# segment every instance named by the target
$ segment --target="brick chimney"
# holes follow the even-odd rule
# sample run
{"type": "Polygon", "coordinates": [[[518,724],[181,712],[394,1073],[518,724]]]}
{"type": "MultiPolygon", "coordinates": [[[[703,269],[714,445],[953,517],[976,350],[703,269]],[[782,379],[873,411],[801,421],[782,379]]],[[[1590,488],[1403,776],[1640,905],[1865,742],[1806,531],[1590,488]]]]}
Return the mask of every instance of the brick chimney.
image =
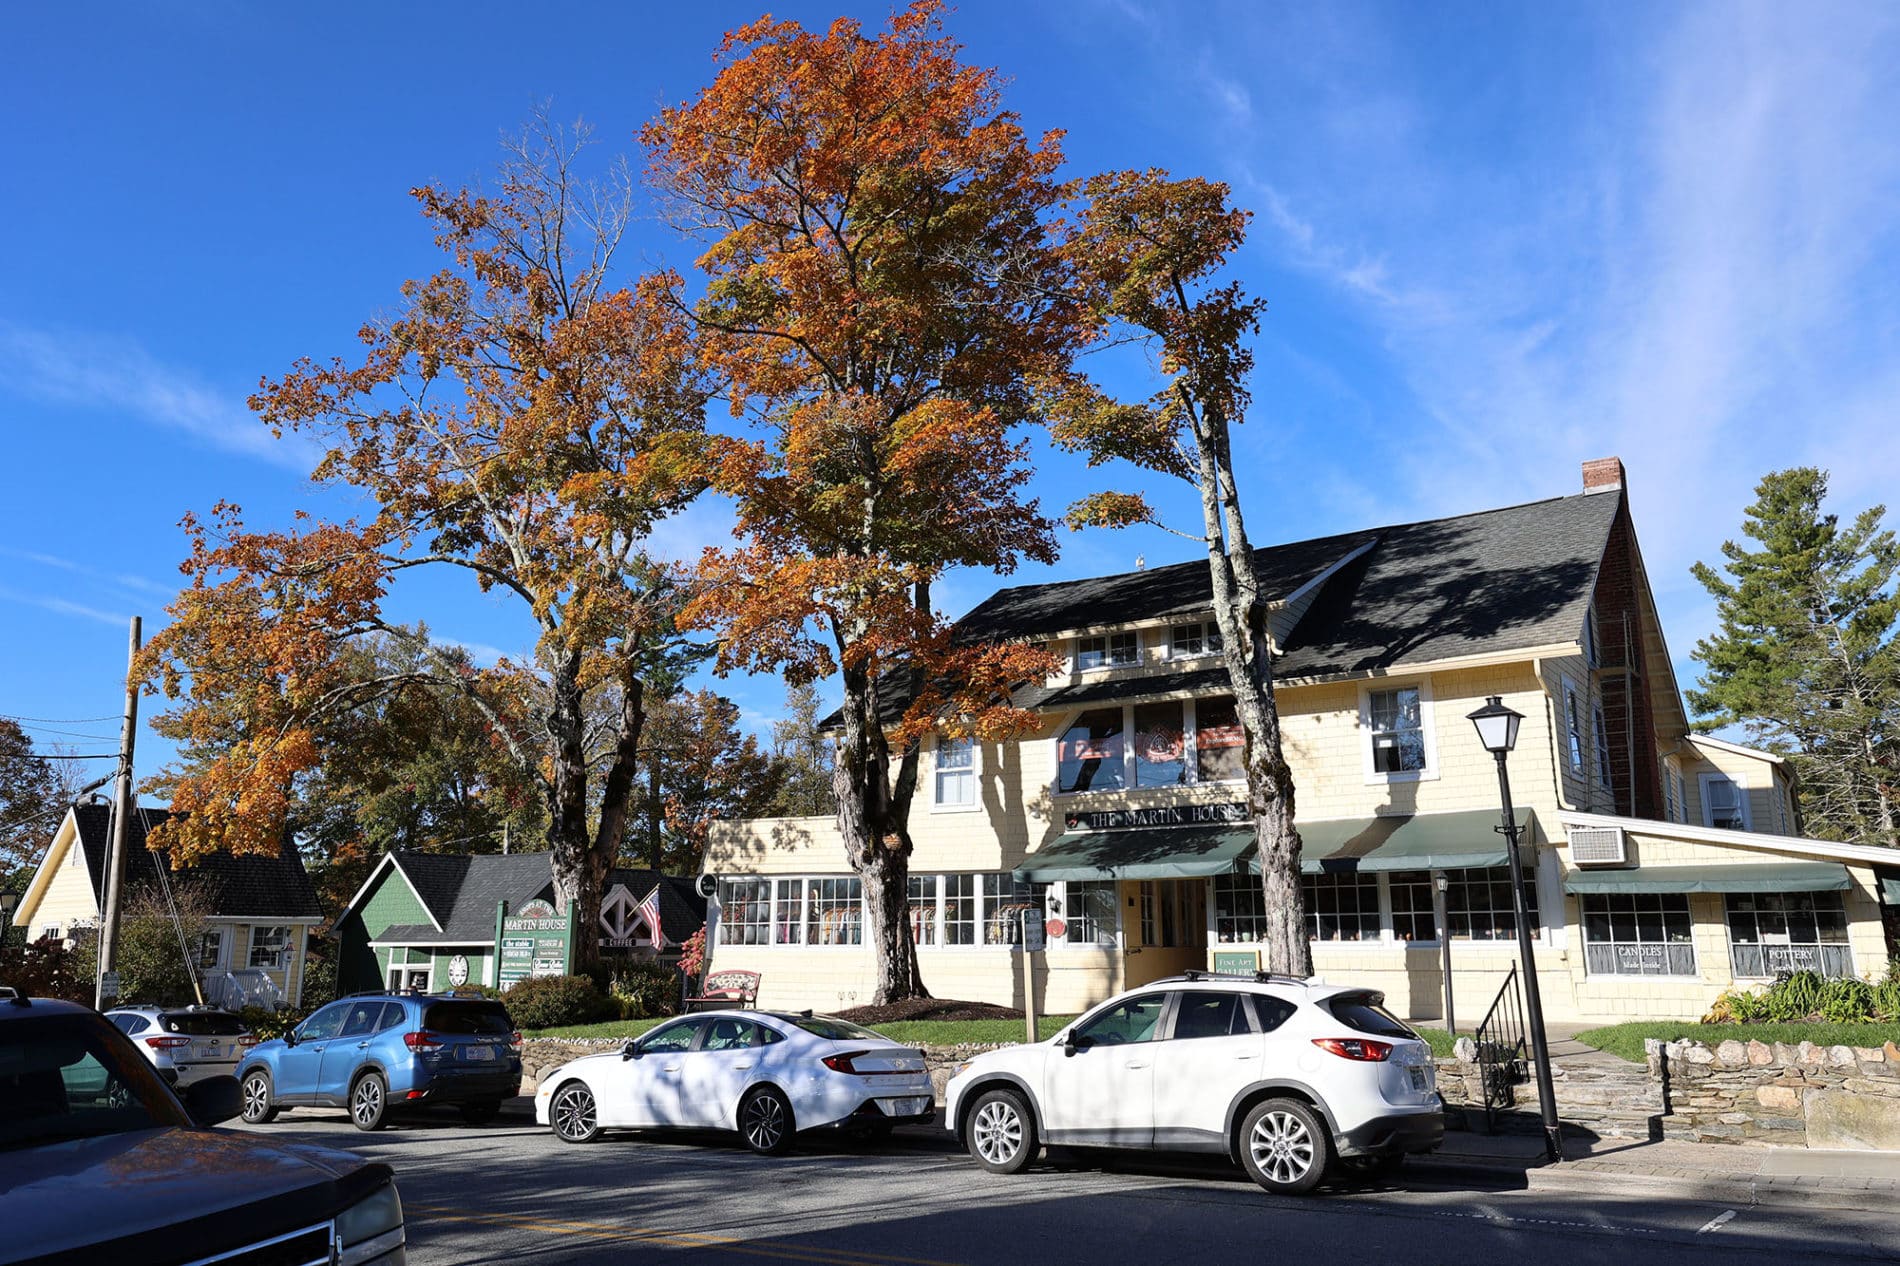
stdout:
{"type": "Polygon", "coordinates": [[[1582,462],[1583,493],[1588,494],[1616,491],[1625,488],[1625,470],[1620,458],[1611,457],[1582,462]]]}

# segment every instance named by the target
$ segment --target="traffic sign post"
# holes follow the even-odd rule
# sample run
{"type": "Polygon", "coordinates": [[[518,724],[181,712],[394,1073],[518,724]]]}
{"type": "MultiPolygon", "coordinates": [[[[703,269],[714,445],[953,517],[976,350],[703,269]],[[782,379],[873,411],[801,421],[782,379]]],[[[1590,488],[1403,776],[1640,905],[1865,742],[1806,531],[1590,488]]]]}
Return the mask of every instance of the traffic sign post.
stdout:
{"type": "Polygon", "coordinates": [[[1044,937],[1045,928],[1040,907],[1026,907],[1020,913],[1022,921],[1021,952],[1026,1041],[1033,1043],[1038,1040],[1038,1022],[1032,954],[1042,952],[1046,944],[1044,937]]]}

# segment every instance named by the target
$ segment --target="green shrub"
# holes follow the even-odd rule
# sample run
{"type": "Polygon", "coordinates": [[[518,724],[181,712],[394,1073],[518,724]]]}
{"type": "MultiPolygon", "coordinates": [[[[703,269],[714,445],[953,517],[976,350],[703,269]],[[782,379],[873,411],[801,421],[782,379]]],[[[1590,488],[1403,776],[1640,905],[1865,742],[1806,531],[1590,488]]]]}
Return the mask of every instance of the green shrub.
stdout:
{"type": "Polygon", "coordinates": [[[1770,1022],[1787,1023],[1804,1020],[1819,1012],[1827,982],[1817,972],[1801,971],[1777,980],[1764,995],[1764,1019],[1770,1022]]]}
{"type": "Polygon", "coordinates": [[[1829,980],[1821,991],[1818,1010],[1824,1021],[1832,1023],[1854,1023],[1867,1022],[1874,1019],[1874,991],[1872,986],[1864,981],[1852,978],[1829,980]]]}
{"type": "Polygon", "coordinates": [[[1874,1009],[1879,1019],[1891,1022],[1900,1022],[1900,962],[1891,964],[1885,978],[1873,987],[1874,1009]]]}
{"type": "Polygon", "coordinates": [[[616,1007],[590,978],[583,976],[544,976],[522,980],[504,993],[503,1000],[517,1028],[530,1029],[586,1024],[614,1017],[616,1007]]]}
{"type": "Polygon", "coordinates": [[[237,1014],[251,1033],[264,1040],[281,1037],[309,1014],[308,1010],[289,1008],[274,1011],[263,1007],[254,1006],[241,1009],[237,1014]]]}
{"type": "Polygon", "coordinates": [[[641,1019],[675,1014],[679,1008],[681,992],[680,975],[675,968],[656,959],[634,958],[618,966],[612,978],[610,991],[619,1013],[617,1018],[624,1020],[641,1019]]]}

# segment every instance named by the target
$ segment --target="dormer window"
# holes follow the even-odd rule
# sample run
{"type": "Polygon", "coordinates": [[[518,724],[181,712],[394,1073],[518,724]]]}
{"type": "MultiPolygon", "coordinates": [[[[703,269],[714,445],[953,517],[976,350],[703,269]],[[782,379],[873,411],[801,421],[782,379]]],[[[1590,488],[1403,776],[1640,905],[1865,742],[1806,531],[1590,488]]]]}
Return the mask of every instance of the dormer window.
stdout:
{"type": "Polygon", "coordinates": [[[1120,633],[1101,637],[1090,637],[1077,640],[1076,666],[1079,671],[1110,666],[1132,665],[1139,661],[1139,637],[1133,633],[1120,633]]]}
{"type": "Polygon", "coordinates": [[[1169,659],[1193,658],[1221,652],[1222,646],[1218,625],[1214,620],[1184,624],[1177,624],[1170,629],[1169,659]]]}

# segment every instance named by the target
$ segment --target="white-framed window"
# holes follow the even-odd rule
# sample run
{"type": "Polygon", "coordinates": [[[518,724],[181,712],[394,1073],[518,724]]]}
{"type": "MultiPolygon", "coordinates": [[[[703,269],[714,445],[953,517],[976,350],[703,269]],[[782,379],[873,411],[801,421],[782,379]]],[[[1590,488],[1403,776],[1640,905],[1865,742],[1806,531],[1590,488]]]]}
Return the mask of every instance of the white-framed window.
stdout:
{"type": "Polygon", "coordinates": [[[290,946],[291,928],[284,926],[257,925],[251,929],[248,962],[248,967],[281,970],[286,966],[290,946]]]}
{"type": "Polygon", "coordinates": [[[1071,881],[1063,882],[1054,900],[1060,903],[1065,929],[1063,943],[1072,946],[1114,946],[1118,944],[1119,908],[1119,884],[1115,881],[1071,881]]]}
{"type": "Polygon", "coordinates": [[[1575,775],[1582,776],[1584,768],[1584,743],[1580,704],[1574,687],[1567,682],[1564,687],[1567,752],[1571,770],[1575,775]]]}
{"type": "Polygon", "coordinates": [[[1598,782],[1605,790],[1613,790],[1613,781],[1611,767],[1611,751],[1607,727],[1601,701],[1593,704],[1593,730],[1598,782]]]}
{"type": "Polygon", "coordinates": [[[1437,932],[1434,899],[1435,881],[1431,871],[1391,871],[1387,876],[1393,940],[1410,943],[1437,943],[1437,932]]]}
{"type": "Polygon", "coordinates": [[[1169,631],[1169,658],[1178,660],[1219,653],[1223,647],[1217,622],[1210,620],[1172,625],[1169,631]]]}
{"type": "Polygon", "coordinates": [[[1361,689],[1361,726],[1366,735],[1365,758],[1368,782],[1406,781],[1437,776],[1429,690],[1425,683],[1361,689]]]}
{"type": "Polygon", "coordinates": [[[1836,978],[1851,978],[1854,973],[1844,904],[1840,892],[1807,893],[1730,893],[1726,900],[1732,968],[1736,977],[1765,978],[1805,970],[1836,978]]]}
{"type": "Polygon", "coordinates": [[[1194,724],[1193,739],[1196,779],[1200,782],[1237,781],[1245,778],[1245,736],[1237,711],[1237,705],[1233,696],[1211,696],[1194,700],[1192,705],[1194,724]]]}
{"type": "Polygon", "coordinates": [[[1046,886],[1032,884],[1016,879],[1010,872],[985,874],[981,876],[983,911],[983,944],[994,946],[1021,946],[1025,917],[1041,920],[1044,916],[1046,886]]]}
{"type": "Polygon", "coordinates": [[[1302,875],[1301,880],[1306,909],[1308,939],[1317,942],[1379,941],[1381,931],[1380,886],[1378,873],[1351,871],[1302,875]]]}
{"type": "Polygon", "coordinates": [[[196,965],[198,969],[207,971],[221,968],[224,963],[225,941],[225,930],[221,928],[206,929],[199,937],[196,949],[196,965]]]}
{"type": "Polygon", "coordinates": [[[1133,631],[1102,636],[1079,638],[1076,643],[1076,667],[1078,671],[1104,667],[1133,665],[1139,661],[1139,636],[1133,631]]]}
{"type": "Polygon", "coordinates": [[[863,915],[862,880],[854,876],[805,879],[806,945],[860,945],[863,939],[863,915]]]}
{"type": "Polygon", "coordinates": [[[1724,774],[1704,773],[1699,776],[1702,799],[1704,825],[1713,828],[1751,830],[1748,801],[1745,787],[1732,777],[1724,774]]]}
{"type": "MultiPolygon", "coordinates": [[[[1515,909],[1511,892],[1510,868],[1505,865],[1481,869],[1447,869],[1446,914],[1447,928],[1452,940],[1509,940],[1516,936],[1515,909]]],[[[1534,936],[1540,929],[1536,882],[1532,873],[1526,873],[1525,881],[1527,915],[1534,936]]]]}
{"type": "Polygon", "coordinates": [[[908,879],[908,905],[913,941],[918,947],[932,947],[941,943],[942,906],[941,901],[941,875],[910,875],[908,879]]]}
{"type": "Polygon", "coordinates": [[[805,933],[804,903],[805,889],[803,880],[798,878],[781,878],[773,881],[770,896],[772,904],[769,912],[762,912],[760,916],[769,918],[771,930],[770,939],[772,944],[783,945],[803,944],[805,933]]]}
{"type": "Polygon", "coordinates": [[[941,736],[936,741],[933,804],[935,808],[953,810],[974,810],[977,806],[976,744],[972,738],[941,736]]]}
{"type": "Polygon", "coordinates": [[[1093,790],[1122,789],[1126,783],[1123,736],[1125,721],[1123,707],[1088,710],[1076,717],[1058,738],[1058,768],[1057,791],[1066,794],[1093,790]]]}
{"type": "Polygon", "coordinates": [[[1186,785],[1189,779],[1188,733],[1185,708],[1181,700],[1136,704],[1133,709],[1134,734],[1135,786],[1144,788],[1186,785]]]}
{"type": "Polygon", "coordinates": [[[771,926],[771,881],[754,877],[721,879],[719,891],[719,914],[718,941],[724,945],[755,945],[768,943],[771,926]]]}
{"type": "Polygon", "coordinates": [[[1263,940],[1266,932],[1264,891],[1259,877],[1247,872],[1231,872],[1214,876],[1214,935],[1216,942],[1224,944],[1257,942],[1263,940]]]}
{"type": "Polygon", "coordinates": [[[1581,901],[1586,970],[1590,975],[1655,975],[1695,977],[1698,973],[1693,942],[1693,923],[1686,894],[1626,894],[1583,894],[1581,901]]]}
{"type": "Polygon", "coordinates": [[[55,924],[43,926],[40,936],[42,940],[60,940],[62,936],[62,929],[60,925],[55,924]]]}
{"type": "MultiPolygon", "coordinates": [[[[431,982],[431,963],[428,953],[415,950],[417,956],[414,962],[410,962],[412,951],[406,947],[397,947],[390,950],[390,964],[387,976],[387,984],[390,992],[428,992],[431,982]]],[[[342,1018],[339,1014],[338,1021],[339,1026],[342,1018]]]]}
{"type": "Polygon", "coordinates": [[[942,875],[944,895],[943,908],[944,944],[949,945],[976,945],[980,923],[980,876],[969,873],[942,875]]]}

